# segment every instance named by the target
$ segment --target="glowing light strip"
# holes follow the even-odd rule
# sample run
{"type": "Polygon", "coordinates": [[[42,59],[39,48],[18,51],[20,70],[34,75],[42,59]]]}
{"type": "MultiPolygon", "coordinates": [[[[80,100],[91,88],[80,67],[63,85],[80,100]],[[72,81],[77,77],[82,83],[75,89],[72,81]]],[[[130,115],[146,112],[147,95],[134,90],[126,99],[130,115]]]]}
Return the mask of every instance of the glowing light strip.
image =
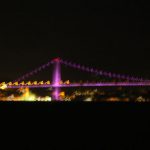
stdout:
{"type": "Polygon", "coordinates": [[[67,84],[55,85],[51,84],[35,85],[25,85],[23,86],[21,85],[7,86],[7,88],[26,88],[24,87],[33,88],[43,88],[58,87],[102,87],[117,86],[150,86],[150,82],[107,82],[103,83],[105,82],[102,82],[98,83],[77,83],[66,85],[67,84]]]}

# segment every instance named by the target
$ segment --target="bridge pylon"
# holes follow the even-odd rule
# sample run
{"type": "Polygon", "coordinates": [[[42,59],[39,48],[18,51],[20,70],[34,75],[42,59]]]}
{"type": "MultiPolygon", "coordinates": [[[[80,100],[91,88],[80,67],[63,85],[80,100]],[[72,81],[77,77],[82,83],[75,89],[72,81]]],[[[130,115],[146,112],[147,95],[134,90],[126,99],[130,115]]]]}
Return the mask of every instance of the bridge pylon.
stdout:
{"type": "Polygon", "coordinates": [[[60,58],[57,58],[53,59],[53,65],[52,80],[52,84],[56,86],[54,88],[53,86],[52,95],[52,100],[59,100],[57,101],[61,100],[60,94],[61,90],[59,86],[59,85],[61,81],[61,67],[60,58]]]}

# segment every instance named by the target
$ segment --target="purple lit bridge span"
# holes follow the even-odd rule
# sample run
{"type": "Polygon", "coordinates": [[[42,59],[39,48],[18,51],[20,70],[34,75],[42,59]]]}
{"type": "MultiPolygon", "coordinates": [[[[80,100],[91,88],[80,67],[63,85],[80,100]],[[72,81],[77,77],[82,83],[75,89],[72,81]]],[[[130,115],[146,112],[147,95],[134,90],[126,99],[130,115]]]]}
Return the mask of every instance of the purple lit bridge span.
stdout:
{"type": "Polygon", "coordinates": [[[6,83],[7,88],[13,88],[11,89],[20,88],[26,88],[24,87],[33,88],[50,88],[50,86],[53,90],[52,95],[52,99],[55,100],[60,100],[60,95],[59,97],[60,91],[60,89],[64,87],[66,88],[75,87],[106,87],[129,86],[150,86],[150,80],[147,80],[142,78],[131,76],[104,71],[82,65],[68,61],[58,58],[56,58],[54,59],[34,70],[28,73],[23,76],[12,82],[6,83]],[[62,64],[69,67],[83,71],[88,73],[95,74],[98,76],[104,76],[104,77],[116,79],[123,80],[122,82],[106,82],[88,83],[62,83],[61,76],[61,66],[62,64]],[[38,73],[39,72],[50,66],[51,65],[55,66],[54,67],[54,69],[52,73],[52,83],[50,83],[50,81],[44,83],[43,81],[42,81],[38,83],[34,81],[35,82],[32,82],[24,83],[24,79],[25,80],[31,76],[38,73]]]}

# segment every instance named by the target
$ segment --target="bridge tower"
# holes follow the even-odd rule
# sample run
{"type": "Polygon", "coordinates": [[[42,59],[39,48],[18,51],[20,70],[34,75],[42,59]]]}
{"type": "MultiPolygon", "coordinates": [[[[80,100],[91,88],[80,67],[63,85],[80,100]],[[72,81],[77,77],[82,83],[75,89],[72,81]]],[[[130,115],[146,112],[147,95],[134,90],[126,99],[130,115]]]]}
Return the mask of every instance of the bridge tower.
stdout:
{"type": "Polygon", "coordinates": [[[54,64],[53,65],[53,69],[52,80],[52,84],[56,87],[53,87],[52,96],[52,100],[61,100],[60,97],[60,91],[61,93],[60,89],[59,84],[61,80],[61,69],[60,58],[57,58],[53,59],[54,64]]]}

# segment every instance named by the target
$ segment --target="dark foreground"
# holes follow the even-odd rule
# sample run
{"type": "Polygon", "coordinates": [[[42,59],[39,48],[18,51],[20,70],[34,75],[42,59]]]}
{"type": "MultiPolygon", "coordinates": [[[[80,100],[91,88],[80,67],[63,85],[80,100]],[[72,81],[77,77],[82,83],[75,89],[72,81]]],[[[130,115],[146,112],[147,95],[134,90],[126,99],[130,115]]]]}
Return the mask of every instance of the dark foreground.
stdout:
{"type": "Polygon", "coordinates": [[[149,125],[150,117],[150,103],[118,103],[76,102],[49,102],[51,103],[43,102],[0,102],[0,112],[1,132],[1,136],[3,140],[1,143],[8,143],[4,145],[6,147],[11,145],[11,147],[25,149],[37,149],[37,148],[45,150],[50,149],[84,149],[82,150],[90,149],[94,150],[113,149],[127,149],[149,149],[150,137],[150,123],[149,125]]]}

